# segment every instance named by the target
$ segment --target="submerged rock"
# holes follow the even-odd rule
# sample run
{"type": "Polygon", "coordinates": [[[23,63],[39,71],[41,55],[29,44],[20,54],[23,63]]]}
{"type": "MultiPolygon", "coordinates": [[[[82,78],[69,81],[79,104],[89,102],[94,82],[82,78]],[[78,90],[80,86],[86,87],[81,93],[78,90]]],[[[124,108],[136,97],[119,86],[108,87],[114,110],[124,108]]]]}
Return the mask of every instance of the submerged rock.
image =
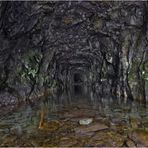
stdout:
{"type": "Polygon", "coordinates": [[[43,126],[38,127],[40,128],[38,129],[45,130],[52,132],[55,131],[59,128],[61,127],[62,123],[60,121],[56,120],[52,120],[46,123],[45,121],[42,125],[43,126]]]}
{"type": "Polygon", "coordinates": [[[141,129],[137,129],[133,131],[129,137],[134,141],[136,141],[134,142],[138,144],[136,145],[143,146],[148,146],[148,131],[141,129]]]}
{"type": "Polygon", "coordinates": [[[126,144],[128,147],[135,147],[136,146],[133,140],[129,139],[127,139],[126,144]]]}
{"type": "Polygon", "coordinates": [[[96,134],[90,139],[89,144],[91,146],[107,147],[115,147],[115,146],[119,147],[123,146],[124,141],[124,137],[122,137],[122,135],[115,133],[117,132],[107,131],[98,131],[100,132],[96,132],[96,134]]]}
{"type": "Polygon", "coordinates": [[[15,126],[10,129],[10,133],[16,135],[18,137],[22,136],[23,132],[22,127],[19,125],[17,125],[15,126]]]}
{"type": "Polygon", "coordinates": [[[140,125],[141,123],[141,119],[139,118],[134,118],[130,117],[130,122],[131,126],[133,129],[137,129],[140,125]]]}
{"type": "Polygon", "coordinates": [[[79,122],[80,125],[88,125],[93,122],[93,118],[83,118],[85,119],[80,119],[79,122]]]}
{"type": "Polygon", "coordinates": [[[62,147],[60,146],[69,147],[77,144],[77,139],[73,136],[69,136],[71,137],[63,137],[60,139],[59,146],[62,147]]]}
{"type": "Polygon", "coordinates": [[[7,136],[3,139],[2,143],[0,143],[1,148],[2,147],[4,147],[8,146],[8,147],[13,145],[15,140],[16,140],[16,136],[7,136]]]}
{"type": "Polygon", "coordinates": [[[76,128],[74,130],[76,134],[85,134],[90,132],[94,132],[107,129],[109,128],[104,124],[99,123],[95,123],[90,125],[83,127],[85,126],[76,128]]]}

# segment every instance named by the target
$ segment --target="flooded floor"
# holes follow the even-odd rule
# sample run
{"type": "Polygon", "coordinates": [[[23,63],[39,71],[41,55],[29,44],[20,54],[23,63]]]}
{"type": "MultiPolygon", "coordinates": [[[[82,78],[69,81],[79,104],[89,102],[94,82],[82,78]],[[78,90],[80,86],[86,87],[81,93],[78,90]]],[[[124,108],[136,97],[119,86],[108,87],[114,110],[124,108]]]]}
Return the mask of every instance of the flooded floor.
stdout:
{"type": "Polygon", "coordinates": [[[62,147],[63,146],[69,147],[74,146],[97,146],[104,147],[125,146],[129,147],[138,146],[148,146],[148,109],[134,102],[128,102],[125,100],[121,100],[114,98],[108,97],[104,98],[90,97],[89,98],[85,97],[70,97],[65,95],[59,97],[58,102],[55,97],[53,98],[50,97],[42,100],[31,106],[23,106],[8,116],[4,116],[0,118],[0,146],[54,146],[62,147]]]}

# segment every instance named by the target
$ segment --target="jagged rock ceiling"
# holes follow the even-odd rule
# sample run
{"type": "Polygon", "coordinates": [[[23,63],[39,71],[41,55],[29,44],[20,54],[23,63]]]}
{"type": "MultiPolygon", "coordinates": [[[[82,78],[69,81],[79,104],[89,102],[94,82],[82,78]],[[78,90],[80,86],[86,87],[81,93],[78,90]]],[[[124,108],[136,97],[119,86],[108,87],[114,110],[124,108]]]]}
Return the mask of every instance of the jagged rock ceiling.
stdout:
{"type": "Polygon", "coordinates": [[[35,1],[31,2],[1,2],[0,5],[0,43],[0,69],[2,70],[1,79],[2,79],[1,86],[12,86],[16,88],[21,85],[20,80],[18,73],[29,70],[33,70],[36,72],[26,72],[24,75],[30,80],[25,80],[31,87],[43,87],[46,81],[59,80],[67,84],[66,77],[71,77],[71,73],[78,71],[83,71],[83,73],[90,73],[91,84],[95,86],[95,83],[101,83],[102,79],[107,79],[109,87],[116,88],[121,84],[120,88],[124,91],[124,87],[129,95],[129,86],[126,81],[125,75],[130,71],[129,61],[132,61],[136,56],[136,60],[142,58],[142,62],[146,60],[147,50],[148,26],[147,20],[148,16],[147,7],[148,7],[147,2],[137,2],[133,1],[129,2],[119,1],[110,2],[102,1],[88,1],[84,2],[82,1],[56,2],[35,1]],[[29,63],[31,55],[33,57],[34,65],[29,63]],[[13,71],[16,67],[17,72],[13,71]]]}

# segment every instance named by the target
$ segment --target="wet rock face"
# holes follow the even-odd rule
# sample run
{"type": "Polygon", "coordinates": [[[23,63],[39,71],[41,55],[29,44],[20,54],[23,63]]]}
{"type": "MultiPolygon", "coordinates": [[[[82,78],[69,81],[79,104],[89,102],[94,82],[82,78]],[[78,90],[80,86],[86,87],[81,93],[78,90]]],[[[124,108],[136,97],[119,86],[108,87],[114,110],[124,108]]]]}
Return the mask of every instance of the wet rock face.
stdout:
{"type": "Polygon", "coordinates": [[[0,109],[1,107],[0,113],[2,117],[3,115],[8,113],[8,112],[12,111],[16,108],[18,104],[17,105],[18,101],[18,98],[15,96],[9,93],[5,92],[4,92],[0,94],[0,109]]]}
{"type": "Polygon", "coordinates": [[[0,99],[1,97],[0,102],[1,107],[6,106],[11,104],[14,105],[17,101],[17,99],[13,96],[7,93],[4,93],[0,95],[0,99]],[[5,100],[5,98],[7,95],[7,100],[5,100]]]}
{"type": "MultiPolygon", "coordinates": [[[[41,93],[43,86],[48,88],[52,87],[54,91],[68,87],[72,89],[71,84],[73,83],[72,78],[76,72],[83,75],[86,86],[91,86],[92,89],[104,94],[104,92],[99,91],[105,87],[113,93],[123,95],[131,96],[131,91],[133,91],[127,83],[129,81],[137,81],[138,77],[134,77],[136,70],[146,61],[147,49],[145,47],[146,43],[147,23],[147,2],[93,2],[89,1],[85,2],[35,2],[0,2],[0,19],[0,69],[2,72],[0,75],[0,90],[10,87],[18,91],[19,96],[29,96],[35,93],[41,93]],[[17,89],[23,86],[27,88],[20,91],[17,89]],[[102,78],[106,80],[106,82],[101,82],[102,78]]],[[[140,76],[140,83],[142,87],[141,79],[144,77],[140,76]]]]}

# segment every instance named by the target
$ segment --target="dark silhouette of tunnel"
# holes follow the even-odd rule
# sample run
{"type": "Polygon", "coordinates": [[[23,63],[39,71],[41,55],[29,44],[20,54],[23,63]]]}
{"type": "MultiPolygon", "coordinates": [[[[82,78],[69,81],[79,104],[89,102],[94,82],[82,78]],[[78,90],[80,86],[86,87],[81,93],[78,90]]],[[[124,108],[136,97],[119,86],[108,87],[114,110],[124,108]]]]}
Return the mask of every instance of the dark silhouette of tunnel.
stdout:
{"type": "Polygon", "coordinates": [[[84,87],[83,89],[84,85],[83,86],[84,83],[84,79],[82,74],[80,73],[74,73],[73,78],[74,88],[73,86],[74,90],[74,95],[77,95],[75,96],[79,95],[83,95],[84,92],[83,91],[84,87]]]}
{"type": "Polygon", "coordinates": [[[75,73],[74,76],[74,83],[79,83],[83,82],[83,78],[82,74],[78,73],[75,73]]]}

